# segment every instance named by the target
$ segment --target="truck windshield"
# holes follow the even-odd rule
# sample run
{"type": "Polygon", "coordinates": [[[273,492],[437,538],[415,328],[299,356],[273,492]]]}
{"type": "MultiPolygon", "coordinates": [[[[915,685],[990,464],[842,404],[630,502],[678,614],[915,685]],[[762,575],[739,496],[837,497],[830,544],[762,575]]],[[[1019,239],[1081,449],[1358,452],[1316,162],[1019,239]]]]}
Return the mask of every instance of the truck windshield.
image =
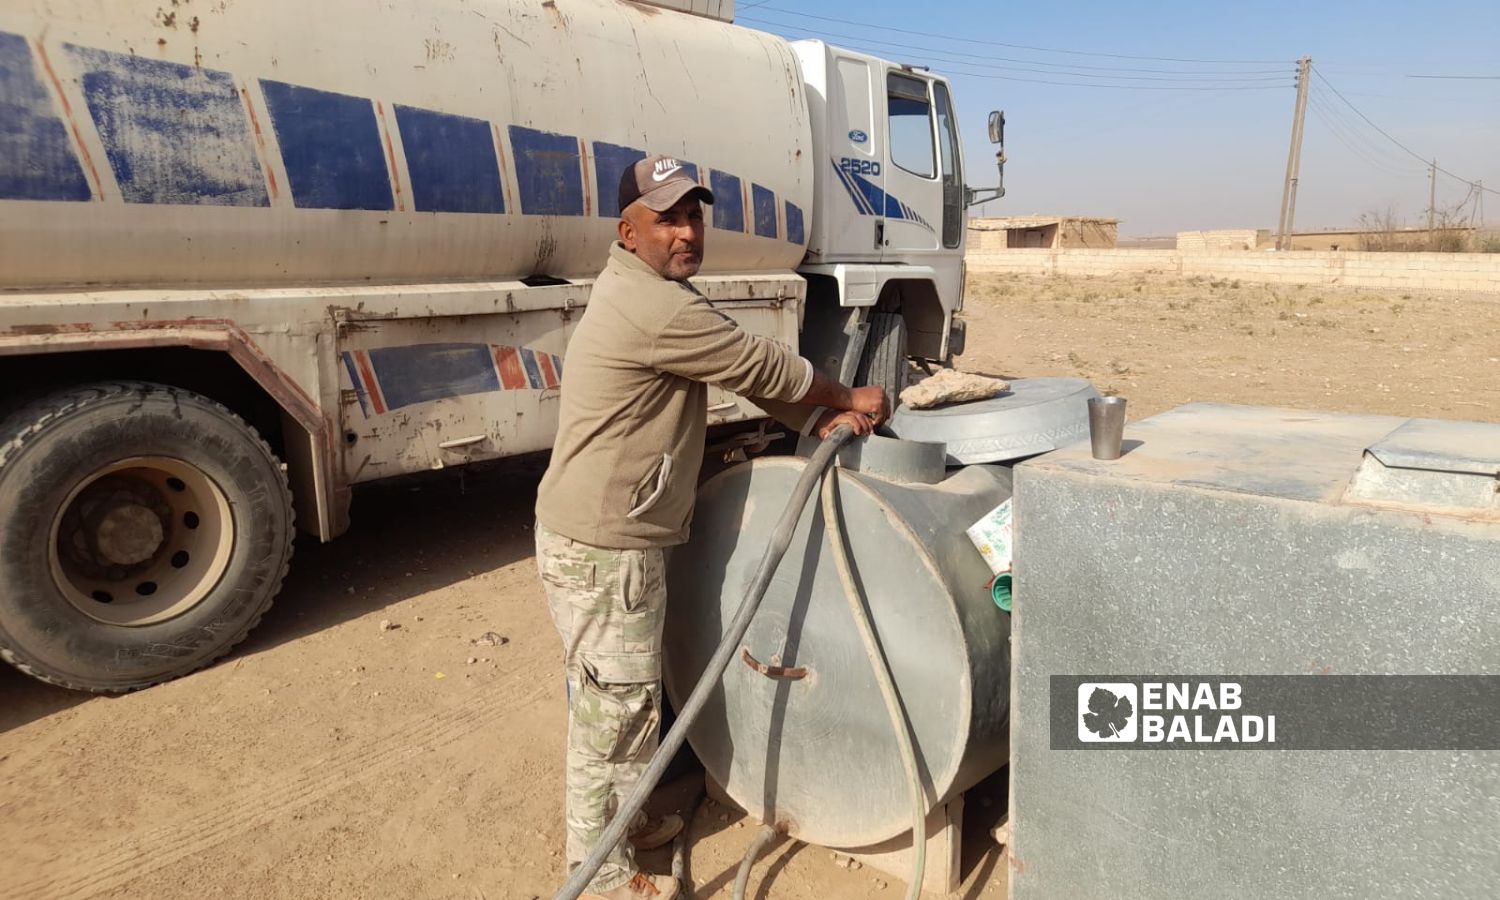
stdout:
{"type": "Polygon", "coordinates": [[[925,178],[932,178],[935,174],[935,153],[930,104],[926,81],[894,72],[888,74],[888,101],[889,133],[891,160],[902,169],[925,178]]]}

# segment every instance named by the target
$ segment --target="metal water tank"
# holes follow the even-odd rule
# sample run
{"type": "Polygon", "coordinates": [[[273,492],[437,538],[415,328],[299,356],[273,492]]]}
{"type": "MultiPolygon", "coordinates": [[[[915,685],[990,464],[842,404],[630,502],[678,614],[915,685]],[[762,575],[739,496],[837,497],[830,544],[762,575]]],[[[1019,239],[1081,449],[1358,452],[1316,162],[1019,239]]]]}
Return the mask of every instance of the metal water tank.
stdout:
{"type": "MultiPolygon", "coordinates": [[[[858,848],[899,836],[911,827],[910,798],[897,743],[837,574],[817,494],[810,500],[760,609],[720,686],[690,732],[690,742],[713,780],[754,817],[783,827],[797,838],[829,847],[858,848]]],[[[1010,617],[995,606],[985,588],[991,574],[964,529],[1011,496],[1011,471],[996,465],[943,470],[940,444],[931,483],[892,481],[888,477],[918,478],[922,453],[908,453],[912,442],[890,441],[894,455],[878,459],[867,442],[859,458],[845,453],[838,472],[842,525],[861,591],[910,720],[929,801],[934,808],[997,769],[1007,758],[1010,617]]],[[[688,545],[674,550],[670,563],[665,669],[666,690],[677,705],[690,693],[741,600],[806,460],[784,457],[759,460],[722,472],[702,485],[688,545]]]]}

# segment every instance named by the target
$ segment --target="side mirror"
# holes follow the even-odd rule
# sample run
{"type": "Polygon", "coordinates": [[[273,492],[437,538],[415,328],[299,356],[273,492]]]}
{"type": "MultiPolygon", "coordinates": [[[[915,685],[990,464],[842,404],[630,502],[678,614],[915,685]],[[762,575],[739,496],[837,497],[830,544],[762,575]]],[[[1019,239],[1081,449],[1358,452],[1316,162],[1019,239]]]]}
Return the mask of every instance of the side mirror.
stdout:
{"type": "Polygon", "coordinates": [[[999,146],[996,155],[996,160],[999,182],[995,188],[965,188],[965,207],[971,207],[979,203],[1001,198],[1005,195],[1004,182],[1004,167],[1007,160],[1003,148],[1004,138],[1005,116],[1003,111],[997,110],[990,113],[988,123],[989,140],[999,146]]]}

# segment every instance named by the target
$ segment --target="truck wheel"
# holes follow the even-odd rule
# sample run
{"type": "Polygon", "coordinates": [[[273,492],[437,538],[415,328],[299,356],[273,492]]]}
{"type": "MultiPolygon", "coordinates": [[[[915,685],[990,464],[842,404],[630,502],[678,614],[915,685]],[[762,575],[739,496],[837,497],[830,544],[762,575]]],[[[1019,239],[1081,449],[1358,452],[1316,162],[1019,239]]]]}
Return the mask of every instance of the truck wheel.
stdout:
{"type": "Polygon", "coordinates": [[[889,397],[892,409],[899,404],[899,394],[906,385],[908,369],[907,354],[907,333],[904,318],[898,313],[875,313],[870,316],[868,336],[863,354],[856,370],[856,385],[874,385],[884,387],[889,397]]]}
{"type": "Polygon", "coordinates": [[[186,674],[222,656],[258,622],[279,589],[292,552],[292,507],[286,477],[276,456],[254,430],[228,409],[203,396],[154,383],[98,383],[53,394],[0,419],[0,657],[36,678],[65,687],[96,692],[128,692],[186,674]]]}

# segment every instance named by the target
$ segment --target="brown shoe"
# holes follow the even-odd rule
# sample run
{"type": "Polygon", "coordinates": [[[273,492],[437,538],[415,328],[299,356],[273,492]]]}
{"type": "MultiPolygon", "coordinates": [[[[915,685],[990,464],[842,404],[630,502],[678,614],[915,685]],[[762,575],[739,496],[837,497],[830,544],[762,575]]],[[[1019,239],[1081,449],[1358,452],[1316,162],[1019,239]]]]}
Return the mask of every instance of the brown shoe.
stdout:
{"type": "Polygon", "coordinates": [[[604,893],[583,893],[578,900],[673,900],[679,895],[679,886],[677,880],[670,876],[658,875],[654,876],[638,871],[629,882],[604,893]]]}
{"type": "Polygon", "coordinates": [[[647,851],[661,847],[672,841],[684,828],[684,821],[679,815],[669,814],[658,819],[649,819],[643,814],[627,838],[636,850],[647,851]]]}

